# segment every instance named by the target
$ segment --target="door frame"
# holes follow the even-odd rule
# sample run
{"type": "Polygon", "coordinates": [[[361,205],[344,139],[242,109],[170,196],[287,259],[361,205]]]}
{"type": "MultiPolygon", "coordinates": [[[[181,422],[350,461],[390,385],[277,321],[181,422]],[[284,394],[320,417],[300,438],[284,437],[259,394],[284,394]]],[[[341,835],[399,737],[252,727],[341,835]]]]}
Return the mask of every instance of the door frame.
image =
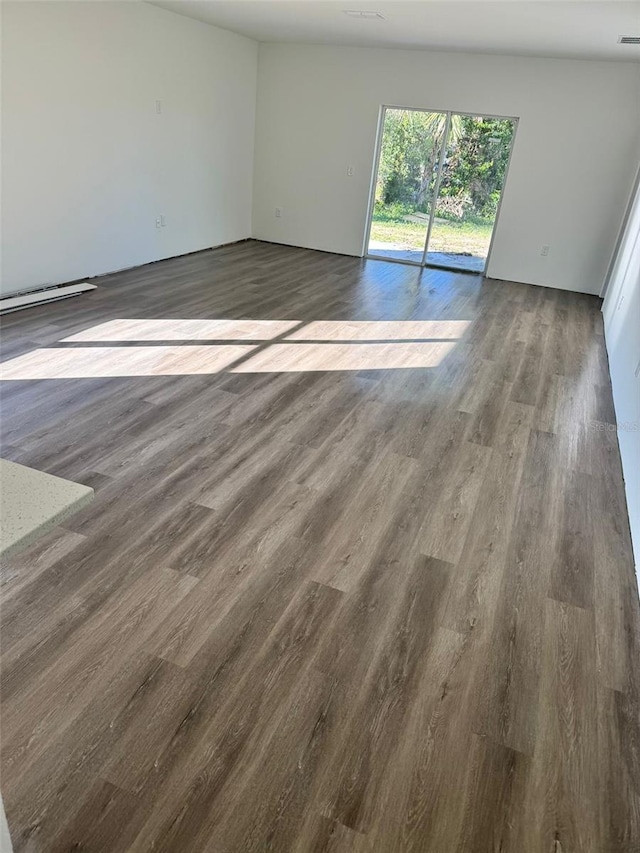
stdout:
{"type": "Polygon", "coordinates": [[[458,110],[450,110],[403,106],[395,104],[382,104],[379,109],[373,164],[367,209],[367,220],[361,256],[367,259],[380,260],[423,268],[447,270],[467,274],[486,275],[489,264],[509,173],[519,124],[519,117],[484,113],[480,111],[471,112],[458,110]],[[437,199],[440,183],[442,155],[439,159],[437,179],[432,204],[432,209],[424,246],[422,262],[395,258],[388,258],[368,253],[368,248],[372,224],[372,218],[375,201],[375,193],[383,139],[386,110],[409,110],[417,112],[439,113],[446,116],[447,123],[443,140],[441,155],[445,153],[451,124],[451,115],[458,115],[512,121],[514,126],[499,203],[496,210],[491,237],[483,269],[480,273],[446,266],[428,264],[426,261],[437,199]]]}

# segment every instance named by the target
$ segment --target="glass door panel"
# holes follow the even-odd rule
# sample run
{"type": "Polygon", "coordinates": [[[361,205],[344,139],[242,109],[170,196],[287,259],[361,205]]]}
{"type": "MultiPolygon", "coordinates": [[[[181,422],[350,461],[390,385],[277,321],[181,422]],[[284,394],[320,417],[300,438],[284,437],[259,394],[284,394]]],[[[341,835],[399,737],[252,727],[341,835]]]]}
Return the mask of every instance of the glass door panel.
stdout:
{"type": "Polygon", "coordinates": [[[367,255],[422,264],[437,180],[439,162],[448,122],[447,113],[408,109],[385,108],[367,250],[367,255]]]}
{"type": "Polygon", "coordinates": [[[452,113],[441,171],[432,226],[424,262],[429,265],[482,273],[485,268],[508,165],[515,125],[514,120],[464,115],[452,113]]]}

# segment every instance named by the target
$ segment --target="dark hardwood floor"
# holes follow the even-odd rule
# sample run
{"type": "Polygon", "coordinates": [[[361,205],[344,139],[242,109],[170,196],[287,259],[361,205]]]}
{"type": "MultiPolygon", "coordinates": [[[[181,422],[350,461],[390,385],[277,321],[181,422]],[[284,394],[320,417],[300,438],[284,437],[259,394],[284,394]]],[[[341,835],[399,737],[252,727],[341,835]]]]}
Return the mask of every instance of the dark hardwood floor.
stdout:
{"type": "Polygon", "coordinates": [[[567,292],[251,242],[108,276],[91,294],[8,316],[3,323],[3,456],[95,487],[95,503],[2,569],[2,790],[16,851],[200,851],[506,853],[627,853],[640,850],[640,614],[624,497],[599,299],[567,292]]]}

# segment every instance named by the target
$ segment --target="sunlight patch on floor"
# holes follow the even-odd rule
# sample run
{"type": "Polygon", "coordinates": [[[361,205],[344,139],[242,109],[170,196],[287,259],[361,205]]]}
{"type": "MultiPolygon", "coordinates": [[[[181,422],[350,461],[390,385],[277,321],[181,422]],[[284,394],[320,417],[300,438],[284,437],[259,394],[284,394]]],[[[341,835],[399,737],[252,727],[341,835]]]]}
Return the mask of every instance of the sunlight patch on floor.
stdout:
{"type": "Polygon", "coordinates": [[[179,340],[183,341],[212,340],[264,340],[279,336],[299,325],[299,320],[239,320],[217,319],[116,319],[93,327],[71,336],[64,338],[62,342],[139,341],[162,341],[179,340]]]}
{"type": "Polygon", "coordinates": [[[334,343],[283,343],[269,345],[247,358],[254,351],[254,347],[234,345],[204,346],[143,346],[40,349],[2,364],[0,379],[10,381],[51,379],[186,375],[205,375],[226,371],[236,373],[265,373],[319,371],[348,371],[436,367],[454,346],[454,342],[369,343],[362,344],[334,343]]]}
{"type": "Polygon", "coordinates": [[[284,336],[290,340],[340,340],[439,339],[458,339],[469,325],[469,321],[459,320],[358,321],[326,320],[305,321],[297,320],[175,319],[116,319],[93,327],[65,338],[61,342],[119,342],[225,340],[268,340],[284,336]]]}
{"type": "Polygon", "coordinates": [[[103,323],[63,339],[63,343],[120,343],[128,346],[87,346],[42,348],[7,361],[0,366],[0,379],[12,381],[25,380],[216,374],[222,371],[238,373],[266,373],[320,371],[349,371],[436,367],[455,345],[470,324],[462,320],[356,321],[243,320],[118,319],[103,323]],[[189,343],[198,340],[210,341],[206,345],[189,343]],[[235,343],[217,343],[226,339],[235,343]],[[185,341],[179,345],[169,341],[185,341]]]}
{"type": "Polygon", "coordinates": [[[469,320],[455,320],[363,321],[350,321],[318,320],[309,322],[287,335],[286,340],[302,340],[313,341],[320,340],[367,341],[433,339],[458,340],[470,324],[469,320]]]}
{"type": "Polygon", "coordinates": [[[122,377],[216,374],[252,351],[253,347],[236,345],[206,346],[149,346],[54,348],[40,349],[4,363],[0,368],[0,379],[5,380],[21,380],[122,377]]]}
{"type": "Polygon", "coordinates": [[[276,343],[258,352],[247,360],[232,368],[230,372],[245,373],[258,373],[281,372],[377,370],[408,368],[428,368],[437,366],[454,346],[454,342],[411,342],[407,343],[368,343],[355,345],[347,343],[302,343],[298,344],[276,343]]]}

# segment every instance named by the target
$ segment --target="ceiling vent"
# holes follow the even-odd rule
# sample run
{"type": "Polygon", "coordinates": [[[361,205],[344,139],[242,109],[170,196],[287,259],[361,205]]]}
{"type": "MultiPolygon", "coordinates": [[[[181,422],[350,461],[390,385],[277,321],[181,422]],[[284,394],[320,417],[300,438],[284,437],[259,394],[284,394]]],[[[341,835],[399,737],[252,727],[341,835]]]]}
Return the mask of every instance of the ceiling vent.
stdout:
{"type": "Polygon", "coordinates": [[[344,14],[350,17],[364,19],[375,19],[384,20],[384,16],[379,13],[374,11],[354,10],[344,10],[344,14]]]}
{"type": "Polygon", "coordinates": [[[623,44],[640,45],[640,36],[620,36],[618,39],[618,43],[623,44]]]}

